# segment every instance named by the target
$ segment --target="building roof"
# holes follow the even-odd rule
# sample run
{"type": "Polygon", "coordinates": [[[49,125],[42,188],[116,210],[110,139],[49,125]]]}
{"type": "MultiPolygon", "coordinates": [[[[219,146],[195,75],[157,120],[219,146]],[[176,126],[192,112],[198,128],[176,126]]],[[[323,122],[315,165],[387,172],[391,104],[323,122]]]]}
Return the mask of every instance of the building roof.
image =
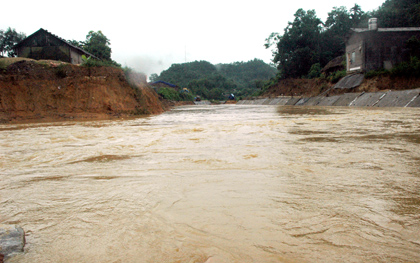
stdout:
{"type": "Polygon", "coordinates": [[[339,56],[328,62],[326,66],[320,71],[325,72],[326,72],[332,69],[334,69],[344,67],[343,63],[342,65],[344,58],[343,60],[343,56],[339,56]]]}
{"type": "Polygon", "coordinates": [[[159,84],[163,84],[174,88],[178,86],[177,85],[169,83],[170,82],[167,82],[159,80],[160,81],[157,81],[150,84],[152,85],[159,84]]]}
{"type": "Polygon", "coordinates": [[[26,41],[34,36],[39,33],[43,33],[51,36],[55,38],[74,49],[78,50],[83,53],[87,55],[96,59],[100,59],[99,58],[81,48],[73,45],[68,42],[65,40],[53,34],[42,28],[40,28],[40,29],[24,39],[20,42],[14,46],[14,50],[15,49],[19,47],[25,43],[26,41]]]}
{"type": "Polygon", "coordinates": [[[420,31],[420,27],[399,27],[397,28],[379,28],[376,30],[371,30],[367,28],[351,28],[351,31],[358,33],[360,33],[372,31],[383,32],[407,32],[416,31],[420,31]]]}

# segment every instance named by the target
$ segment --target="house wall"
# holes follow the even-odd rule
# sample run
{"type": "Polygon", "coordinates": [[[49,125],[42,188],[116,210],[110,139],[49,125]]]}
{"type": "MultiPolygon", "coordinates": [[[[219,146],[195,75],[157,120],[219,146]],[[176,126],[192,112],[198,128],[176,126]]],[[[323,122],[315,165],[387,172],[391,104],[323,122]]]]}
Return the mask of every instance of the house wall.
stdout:
{"type": "Polygon", "coordinates": [[[56,60],[66,62],[71,62],[70,55],[70,46],[66,45],[61,41],[56,38],[46,34],[42,34],[41,32],[28,39],[16,50],[19,57],[24,57],[28,58],[37,59],[56,60]]]}
{"type": "Polygon", "coordinates": [[[409,51],[406,46],[407,40],[414,36],[420,39],[420,31],[379,31],[367,31],[360,33],[353,33],[348,40],[346,44],[347,71],[351,72],[359,70],[365,72],[372,71],[370,70],[390,69],[401,62],[409,60],[409,51]],[[352,55],[355,55],[355,61],[352,60],[352,55]]]}
{"type": "Polygon", "coordinates": [[[354,34],[348,39],[346,47],[346,62],[347,68],[345,69],[349,72],[353,72],[362,71],[364,70],[364,59],[365,55],[364,50],[364,41],[361,34],[354,34]]]}
{"type": "Polygon", "coordinates": [[[66,62],[71,62],[70,59],[69,52],[69,47],[63,46],[46,46],[42,47],[20,47],[18,53],[18,57],[23,57],[30,58],[38,60],[42,59],[49,60],[56,60],[66,62]]]}
{"type": "Polygon", "coordinates": [[[71,63],[74,64],[81,64],[82,62],[82,54],[76,50],[74,49],[70,49],[70,53],[71,63]]]}
{"type": "Polygon", "coordinates": [[[404,61],[408,61],[410,59],[409,55],[409,51],[406,45],[407,40],[414,36],[420,39],[420,32],[415,31],[401,32],[379,32],[373,31],[366,35],[366,60],[365,67],[366,71],[382,69],[383,68],[388,70],[392,68],[396,65],[404,61]]]}

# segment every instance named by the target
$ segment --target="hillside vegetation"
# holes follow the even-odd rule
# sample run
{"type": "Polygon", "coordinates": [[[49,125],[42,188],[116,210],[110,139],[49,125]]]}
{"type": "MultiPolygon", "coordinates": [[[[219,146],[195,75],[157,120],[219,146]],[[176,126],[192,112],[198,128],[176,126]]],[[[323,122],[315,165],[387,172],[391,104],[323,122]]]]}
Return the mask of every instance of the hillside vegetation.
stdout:
{"type": "Polygon", "coordinates": [[[154,74],[151,78],[152,81],[162,80],[190,90],[193,94],[198,95],[205,99],[224,100],[232,93],[237,97],[247,96],[259,92],[266,81],[275,76],[276,72],[275,68],[258,59],[256,59],[246,62],[237,62],[229,64],[220,64],[214,65],[206,61],[197,61],[180,64],[174,64],[168,69],[164,71],[159,75],[154,74]]]}

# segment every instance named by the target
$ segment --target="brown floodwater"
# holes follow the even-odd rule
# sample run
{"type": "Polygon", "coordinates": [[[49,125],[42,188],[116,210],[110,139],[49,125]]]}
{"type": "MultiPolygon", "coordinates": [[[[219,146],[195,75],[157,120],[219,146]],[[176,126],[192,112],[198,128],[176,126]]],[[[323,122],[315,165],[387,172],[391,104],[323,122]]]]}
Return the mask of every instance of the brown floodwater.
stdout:
{"type": "Polygon", "coordinates": [[[126,120],[0,125],[0,223],[21,225],[26,232],[25,252],[8,261],[13,262],[253,262],[420,262],[420,109],[394,108],[287,107],[244,105],[222,105],[218,106],[183,106],[157,116],[126,120]]]}

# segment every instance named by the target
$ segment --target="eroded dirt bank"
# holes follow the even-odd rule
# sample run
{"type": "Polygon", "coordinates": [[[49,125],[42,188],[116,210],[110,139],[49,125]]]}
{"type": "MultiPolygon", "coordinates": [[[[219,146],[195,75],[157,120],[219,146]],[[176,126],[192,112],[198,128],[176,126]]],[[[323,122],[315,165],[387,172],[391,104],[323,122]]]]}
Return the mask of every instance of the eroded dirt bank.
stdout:
{"type": "Polygon", "coordinates": [[[4,123],[37,120],[92,119],[131,116],[146,114],[155,114],[163,112],[165,108],[164,104],[153,90],[147,86],[145,76],[139,74],[132,76],[129,81],[122,70],[109,67],[85,67],[49,61],[43,61],[23,60],[10,65],[4,70],[0,71],[0,122],[4,123]]]}

